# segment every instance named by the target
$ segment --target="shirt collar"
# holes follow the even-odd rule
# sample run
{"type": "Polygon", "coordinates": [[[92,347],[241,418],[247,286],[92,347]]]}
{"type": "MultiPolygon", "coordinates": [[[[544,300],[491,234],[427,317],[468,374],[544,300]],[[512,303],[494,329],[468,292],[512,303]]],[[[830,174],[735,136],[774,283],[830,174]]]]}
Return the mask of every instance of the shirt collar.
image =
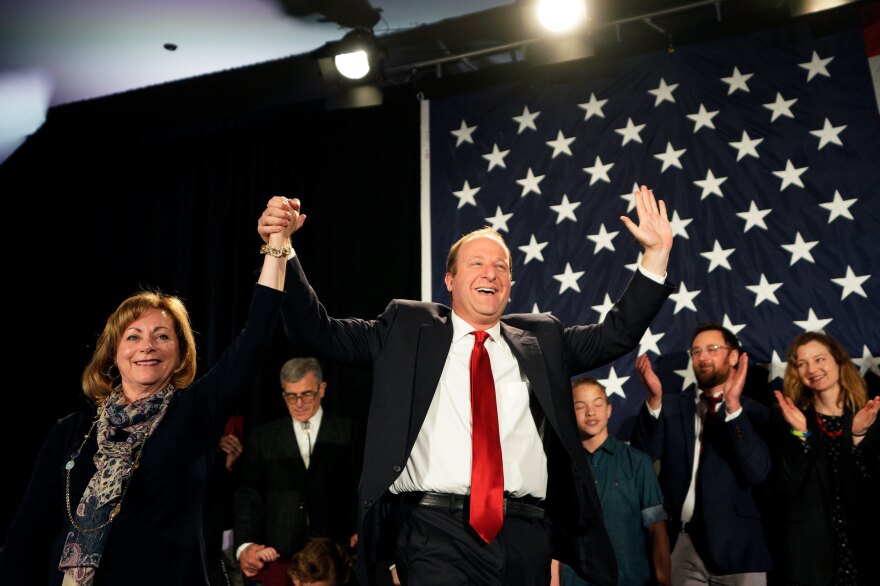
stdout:
{"type": "MultiPolygon", "coordinates": [[[[697,388],[697,392],[695,398],[695,404],[699,404],[701,397],[704,393],[705,392],[701,389],[697,388]]],[[[723,396],[723,391],[718,392],[707,396],[712,397],[723,396]]]]}
{"type": "MultiPolygon", "coordinates": [[[[476,329],[453,311],[451,315],[453,328],[453,344],[462,340],[465,336],[469,336],[476,329]]],[[[501,335],[500,322],[496,322],[492,327],[485,330],[491,339],[497,342],[500,338],[501,335]]]]}
{"type": "Polygon", "coordinates": [[[602,450],[607,452],[612,455],[614,454],[618,447],[619,442],[610,432],[606,440],[602,444],[597,451],[602,450]]]}

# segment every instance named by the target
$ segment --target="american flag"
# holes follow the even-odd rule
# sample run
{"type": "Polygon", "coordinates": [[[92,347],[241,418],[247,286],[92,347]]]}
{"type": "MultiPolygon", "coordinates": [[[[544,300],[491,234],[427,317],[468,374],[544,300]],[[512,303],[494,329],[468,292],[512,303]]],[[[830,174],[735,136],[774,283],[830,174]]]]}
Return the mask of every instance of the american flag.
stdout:
{"type": "MultiPolygon", "coordinates": [[[[429,224],[425,298],[448,301],[442,278],[447,247],[463,233],[488,224],[503,233],[513,253],[513,284],[509,312],[550,312],[566,324],[597,323],[623,290],[638,262],[639,246],[618,218],[625,213],[635,218],[632,189],[644,183],[667,203],[676,238],[668,273],[676,288],[642,340],[638,351],[657,361],[666,393],[695,383],[686,350],[696,323],[720,321],[740,336],[752,364],[765,366],[770,388],[780,388],[786,350],[793,337],[806,330],[823,330],[841,340],[864,375],[880,377],[880,120],[861,28],[817,37],[804,26],[796,26],[607,63],[600,68],[586,64],[579,79],[560,82],[535,78],[430,102],[422,114],[430,172],[426,174],[424,215],[429,224]]],[[[606,384],[616,410],[611,430],[624,436],[645,395],[634,370],[635,352],[591,374],[606,384]]]]}

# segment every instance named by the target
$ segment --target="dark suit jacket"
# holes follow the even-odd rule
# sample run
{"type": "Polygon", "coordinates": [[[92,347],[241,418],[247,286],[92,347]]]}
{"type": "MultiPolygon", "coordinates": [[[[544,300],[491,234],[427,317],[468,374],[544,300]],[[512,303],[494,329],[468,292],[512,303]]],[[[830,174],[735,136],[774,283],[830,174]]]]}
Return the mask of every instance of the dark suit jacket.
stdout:
{"type": "Polygon", "coordinates": [[[354,514],[356,499],[356,479],[353,462],[351,422],[347,419],[328,415],[325,410],[307,470],[303,462],[289,416],[264,425],[255,430],[243,453],[240,471],[240,485],[234,496],[235,523],[234,528],[235,546],[250,542],[272,546],[284,557],[288,557],[301,548],[310,536],[328,537],[346,545],[354,530],[354,514]]]}
{"type": "MultiPolygon", "coordinates": [[[[715,414],[715,420],[706,424],[703,436],[702,458],[698,472],[695,514],[692,520],[695,524],[694,543],[703,560],[711,570],[718,573],[762,572],[770,569],[771,561],[759,506],[763,489],[761,485],[770,472],[771,460],[765,439],[770,409],[746,397],[741,397],[743,413],[729,422],[725,422],[726,413],[724,409],[715,414]]],[[[693,388],[676,395],[664,395],[660,418],[655,420],[644,404],[638,416],[632,439],[632,445],[646,452],[655,460],[661,460],[660,481],[670,519],[670,537],[674,546],[681,524],[681,513],[690,482],[695,448],[695,392],[693,388]]]]}
{"type": "MultiPolygon", "coordinates": [[[[453,331],[449,308],[435,303],[394,300],[376,320],[330,319],[308,283],[297,259],[292,259],[286,287],[290,300],[284,311],[284,324],[293,341],[312,345],[316,352],[339,362],[373,366],[373,387],[360,492],[360,515],[359,567],[361,582],[366,585],[369,573],[364,565],[380,559],[379,543],[387,510],[382,500],[406,463],[434,395],[450,346],[453,331]]],[[[620,301],[601,325],[566,327],[547,314],[518,314],[502,317],[501,331],[531,385],[533,412],[550,424],[544,436],[549,476],[546,503],[546,521],[556,546],[556,555],[599,586],[616,584],[616,568],[612,548],[601,518],[601,510],[591,474],[579,440],[571,400],[570,377],[609,362],[634,349],[672,287],[654,282],[637,272],[620,301]]]]}
{"type": "MultiPolygon", "coordinates": [[[[283,296],[279,291],[257,285],[246,328],[211,370],[188,388],[175,391],[164,417],[145,444],[139,467],[134,472],[111,529],[95,580],[96,586],[110,584],[151,585],[207,585],[202,521],[206,482],[226,422],[237,399],[249,389],[263,352],[270,346],[283,296]]],[[[65,500],[66,477],[65,464],[73,450],[78,449],[96,414],[94,406],[61,419],[51,432],[36,462],[31,482],[8,535],[0,562],[0,584],[61,584],[64,576],[57,568],[69,526],[65,500]]],[[[71,506],[75,508],[95,470],[96,434],[92,431],[70,475],[71,506]]]]}
{"type": "Polygon", "coordinates": [[[777,544],[775,561],[779,574],[787,580],[807,585],[830,585],[833,579],[835,542],[832,527],[833,492],[835,485],[840,489],[842,516],[862,582],[866,584],[880,584],[877,560],[876,532],[880,524],[880,506],[877,501],[880,494],[880,421],[875,423],[857,449],[853,449],[851,436],[852,412],[845,410],[837,477],[832,476],[829,457],[816,418],[815,410],[811,407],[805,413],[811,436],[807,439],[808,451],[800,440],[790,434],[790,428],[777,408],[772,417],[774,434],[773,449],[775,459],[772,485],[777,499],[775,510],[778,514],[779,538],[773,541],[777,544]]]}

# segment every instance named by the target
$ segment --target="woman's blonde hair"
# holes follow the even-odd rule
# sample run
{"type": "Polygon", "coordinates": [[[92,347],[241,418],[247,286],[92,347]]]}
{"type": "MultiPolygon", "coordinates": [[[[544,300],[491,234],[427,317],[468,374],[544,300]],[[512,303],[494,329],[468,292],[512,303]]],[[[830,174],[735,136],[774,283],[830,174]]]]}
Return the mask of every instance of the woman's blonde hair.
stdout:
{"type": "Polygon", "coordinates": [[[811,390],[803,384],[798,373],[797,364],[797,350],[802,346],[813,341],[817,342],[825,346],[839,367],[839,384],[841,391],[841,400],[844,406],[854,413],[863,407],[867,400],[867,383],[856,369],[848,353],[838,341],[829,335],[819,332],[806,332],[796,337],[792,342],[788,352],[787,363],[783,385],[784,395],[792,400],[800,409],[806,409],[812,405],[813,396],[811,390]]]}
{"type": "Polygon", "coordinates": [[[168,312],[173,320],[178,340],[179,350],[178,362],[172,376],[171,383],[177,388],[187,388],[193,381],[196,371],[196,345],[190,322],[188,313],[182,301],[177,297],[153,291],[141,291],[123,301],[119,306],[108,318],[103,331],[97,341],[94,353],[82,376],[82,387],[85,395],[94,402],[98,403],[111,393],[114,387],[120,383],[119,374],[115,364],[115,358],[120,338],[127,327],[150,309],[157,309],[168,312]]]}

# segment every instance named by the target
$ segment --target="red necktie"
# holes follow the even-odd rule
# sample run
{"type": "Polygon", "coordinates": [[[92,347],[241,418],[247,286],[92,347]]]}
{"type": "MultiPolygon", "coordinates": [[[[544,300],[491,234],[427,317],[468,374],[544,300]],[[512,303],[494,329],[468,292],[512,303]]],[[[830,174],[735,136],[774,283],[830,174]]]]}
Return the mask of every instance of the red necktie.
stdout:
{"type": "Polygon", "coordinates": [[[472,423],[472,466],[470,508],[470,524],[474,529],[488,544],[503,526],[503,470],[494,381],[489,356],[484,344],[488,334],[484,331],[474,331],[476,339],[471,355],[470,367],[472,423]]]}

